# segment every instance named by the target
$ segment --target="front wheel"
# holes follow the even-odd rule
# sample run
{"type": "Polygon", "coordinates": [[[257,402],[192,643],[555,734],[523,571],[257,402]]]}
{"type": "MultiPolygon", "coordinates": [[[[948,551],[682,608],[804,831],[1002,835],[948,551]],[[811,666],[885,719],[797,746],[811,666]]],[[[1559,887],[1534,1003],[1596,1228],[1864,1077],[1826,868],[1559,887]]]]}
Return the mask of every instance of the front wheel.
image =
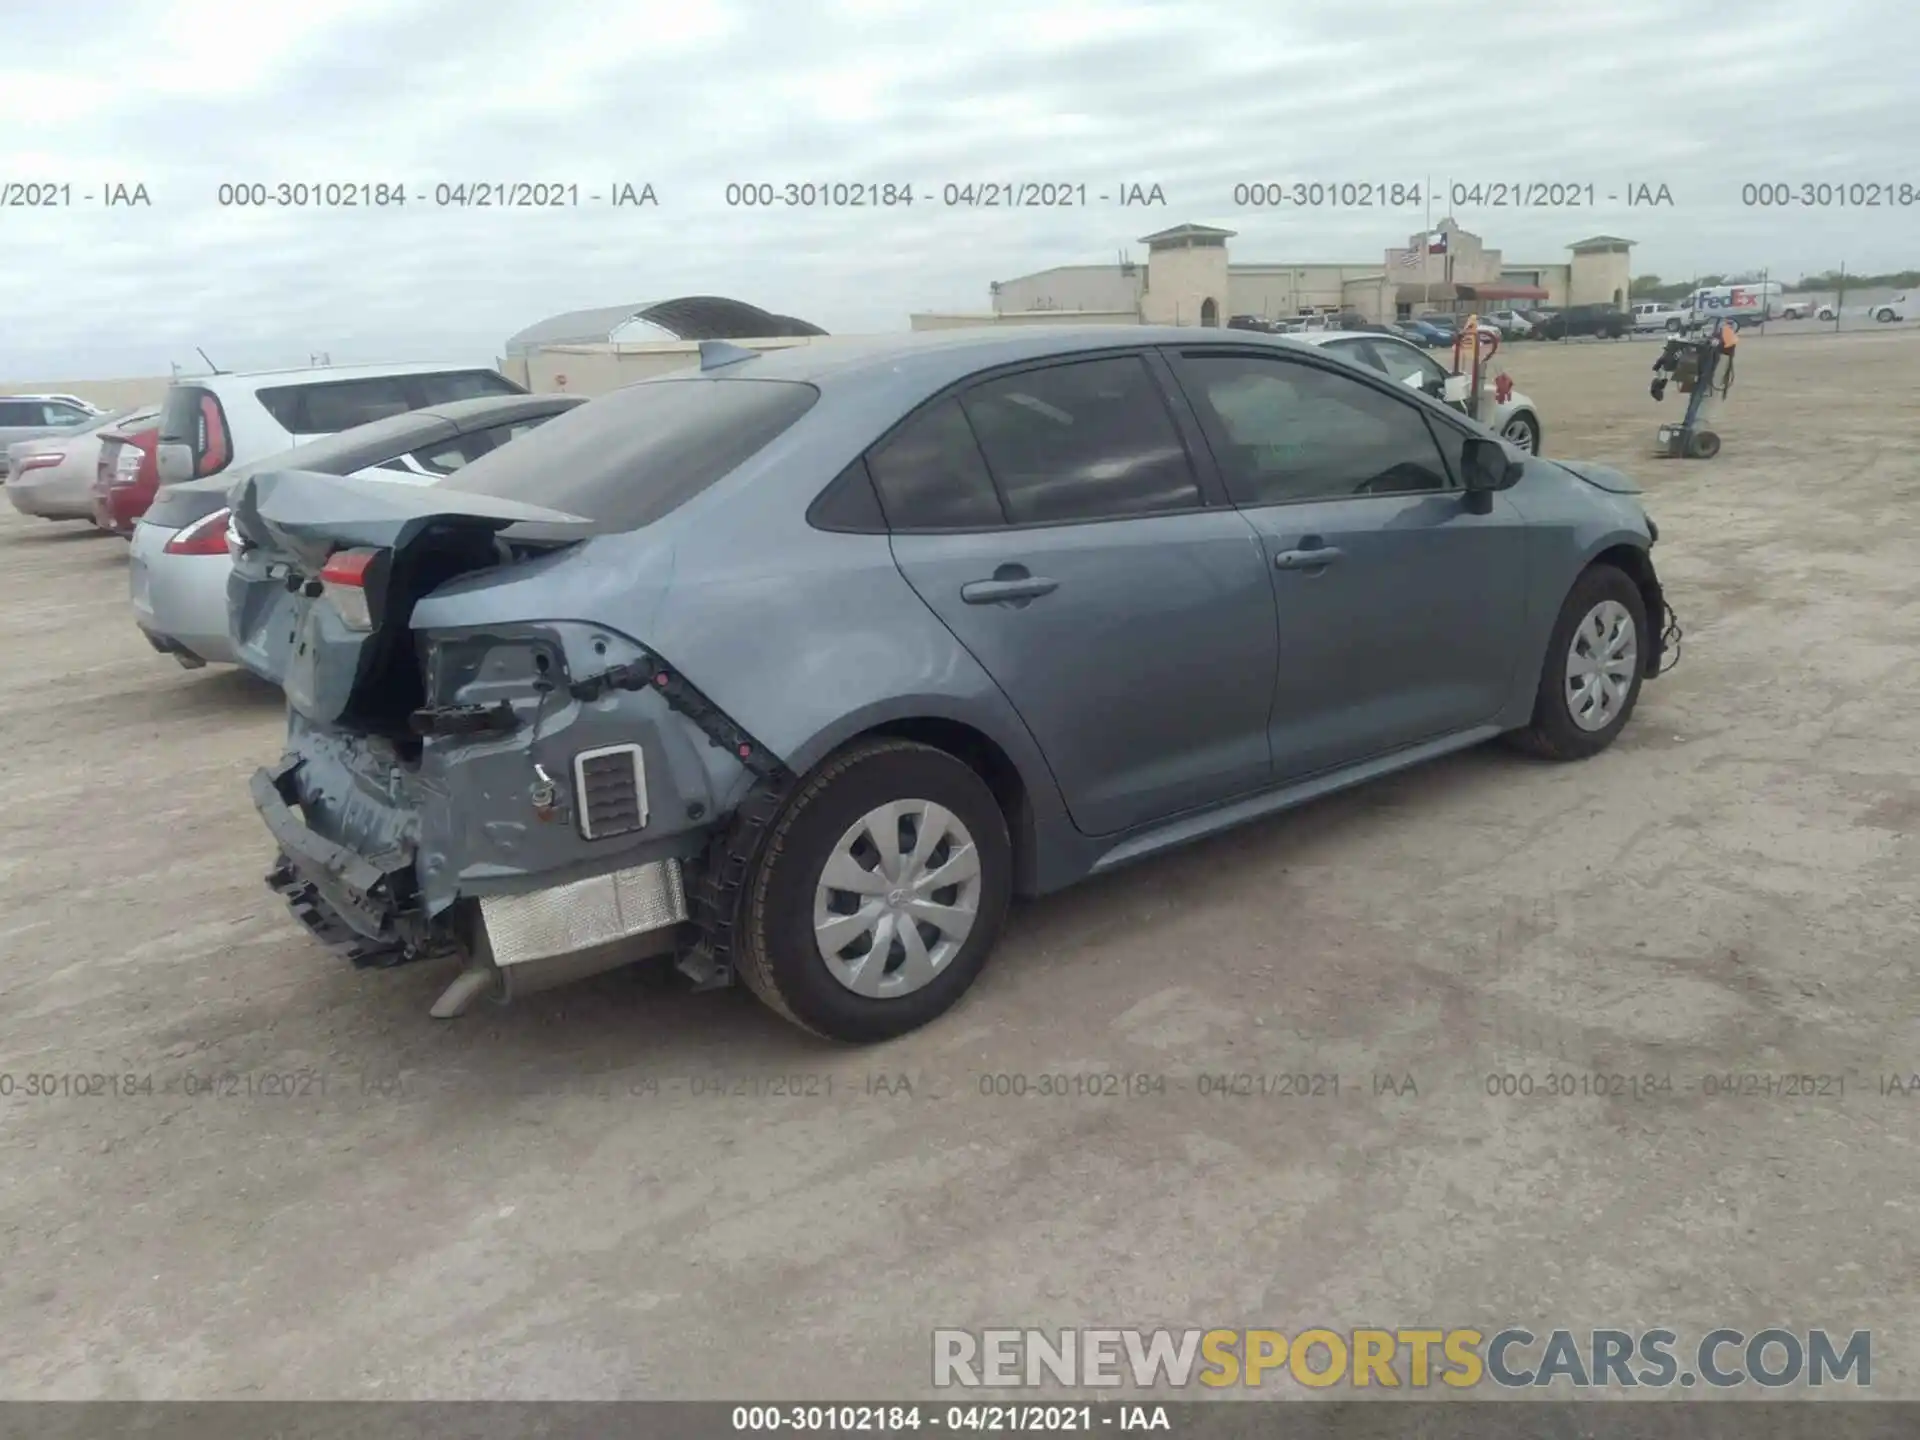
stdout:
{"type": "Polygon", "coordinates": [[[783,1017],[825,1038],[860,1044],[884,1041],[925,1025],[956,1003],[980,973],[1003,925],[1011,895],[1011,844],[1005,819],[989,788],[973,769],[944,751],[906,740],[884,739],[856,744],[826,761],[802,783],[773,822],[749,877],[739,925],[737,971],[748,988],[783,1017]]]}
{"type": "Polygon", "coordinates": [[[1895,318],[1895,314],[1893,310],[1889,308],[1882,308],[1876,312],[1875,319],[1882,323],[1891,323],[1895,318]]]}
{"type": "Polygon", "coordinates": [[[1541,439],[1540,425],[1530,412],[1521,411],[1510,417],[1500,431],[1502,438],[1532,455],[1540,455],[1541,439]]]}
{"type": "Polygon", "coordinates": [[[1579,577],[1564,602],[1545,655],[1531,723],[1511,737],[1522,748],[1549,760],[1566,761],[1589,758],[1610,746],[1629,720],[1640,694],[1647,620],[1644,599],[1631,578],[1611,565],[1595,564],[1579,577]]]}

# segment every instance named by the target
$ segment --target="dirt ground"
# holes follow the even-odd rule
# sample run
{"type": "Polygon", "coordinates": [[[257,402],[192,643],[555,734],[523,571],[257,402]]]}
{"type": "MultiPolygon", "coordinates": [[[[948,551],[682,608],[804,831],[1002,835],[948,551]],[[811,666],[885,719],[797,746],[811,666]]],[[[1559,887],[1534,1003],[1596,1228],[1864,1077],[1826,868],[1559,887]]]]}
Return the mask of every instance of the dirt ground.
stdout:
{"type": "Polygon", "coordinates": [[[427,1018],[444,968],[360,975],[318,951],[260,883],[269,851],[244,781],[277,751],[278,695],[231,672],[183,672],[145,647],[128,618],[122,542],[0,513],[0,1315],[0,1394],[14,1398],[847,1397],[929,1393],[933,1326],[1470,1326],[1872,1329],[1875,1393],[1920,1398],[1920,1099],[1883,1094],[1886,1076],[1920,1073],[1915,968],[1920,921],[1920,330],[1747,341],[1715,463],[1651,461],[1651,431],[1680,408],[1647,398],[1651,342],[1516,346],[1500,359],[1545,413],[1548,453],[1617,462],[1644,478],[1686,650],[1613,750],[1584,766],[1538,766],[1493,749],[1459,756],[1024,908],[974,994],[941,1024],[875,1052],[819,1046],[735,993],[694,997],[655,972],[623,973],[446,1024],[427,1018]],[[1488,1094],[1551,1073],[1667,1076],[1669,1088],[1609,1097],[1488,1094]],[[1337,1074],[1337,1096],[1203,1095],[1203,1076],[1337,1074]],[[1129,1096],[1041,1095],[1042,1076],[1160,1075],[1166,1087],[1129,1096]],[[1809,1097],[1737,1077],[1836,1076],[1809,1097]]]}

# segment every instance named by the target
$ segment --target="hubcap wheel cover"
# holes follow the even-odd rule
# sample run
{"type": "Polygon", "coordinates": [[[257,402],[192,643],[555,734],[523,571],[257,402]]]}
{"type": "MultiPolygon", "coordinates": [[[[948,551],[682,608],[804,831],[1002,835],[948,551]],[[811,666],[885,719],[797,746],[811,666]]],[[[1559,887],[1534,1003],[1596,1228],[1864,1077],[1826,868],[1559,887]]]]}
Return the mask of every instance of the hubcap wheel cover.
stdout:
{"type": "Polygon", "coordinates": [[[902,799],[872,808],[837,839],[817,879],[813,910],[814,944],[829,973],[848,990],[870,999],[894,999],[916,992],[942,974],[964,945],[978,918],[983,890],[979,851],[968,829],[953,812],[927,799],[902,799]]]}
{"type": "Polygon", "coordinates": [[[1509,421],[1503,432],[1503,436],[1511,443],[1518,445],[1530,453],[1534,453],[1535,439],[1532,427],[1524,418],[1517,417],[1509,421]]]}
{"type": "Polygon", "coordinates": [[[1637,627],[1630,611],[1617,600],[1607,599],[1590,609],[1576,628],[1566,656],[1565,698],[1572,721],[1582,731],[1593,732],[1606,728],[1619,715],[1631,693],[1638,667],[1637,627]]]}

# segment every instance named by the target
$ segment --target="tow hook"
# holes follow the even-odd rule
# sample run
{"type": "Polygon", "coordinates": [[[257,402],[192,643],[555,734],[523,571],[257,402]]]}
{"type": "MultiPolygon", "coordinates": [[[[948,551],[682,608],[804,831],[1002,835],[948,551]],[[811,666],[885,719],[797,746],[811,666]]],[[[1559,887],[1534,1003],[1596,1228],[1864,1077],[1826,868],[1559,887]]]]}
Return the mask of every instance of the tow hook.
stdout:
{"type": "Polygon", "coordinates": [[[537,818],[544,822],[552,822],[560,812],[559,788],[541,764],[536,763],[533,768],[536,778],[528,793],[530,802],[537,818]]]}

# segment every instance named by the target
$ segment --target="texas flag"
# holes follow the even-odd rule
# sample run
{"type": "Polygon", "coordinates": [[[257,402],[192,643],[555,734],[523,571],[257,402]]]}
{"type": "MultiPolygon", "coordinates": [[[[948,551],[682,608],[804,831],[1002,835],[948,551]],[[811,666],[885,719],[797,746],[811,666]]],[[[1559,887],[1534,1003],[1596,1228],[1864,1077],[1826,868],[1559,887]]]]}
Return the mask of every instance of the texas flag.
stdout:
{"type": "Polygon", "coordinates": [[[1431,233],[1426,237],[1425,248],[1427,255],[1443,255],[1447,253],[1447,235],[1445,231],[1436,231],[1431,233]]]}

